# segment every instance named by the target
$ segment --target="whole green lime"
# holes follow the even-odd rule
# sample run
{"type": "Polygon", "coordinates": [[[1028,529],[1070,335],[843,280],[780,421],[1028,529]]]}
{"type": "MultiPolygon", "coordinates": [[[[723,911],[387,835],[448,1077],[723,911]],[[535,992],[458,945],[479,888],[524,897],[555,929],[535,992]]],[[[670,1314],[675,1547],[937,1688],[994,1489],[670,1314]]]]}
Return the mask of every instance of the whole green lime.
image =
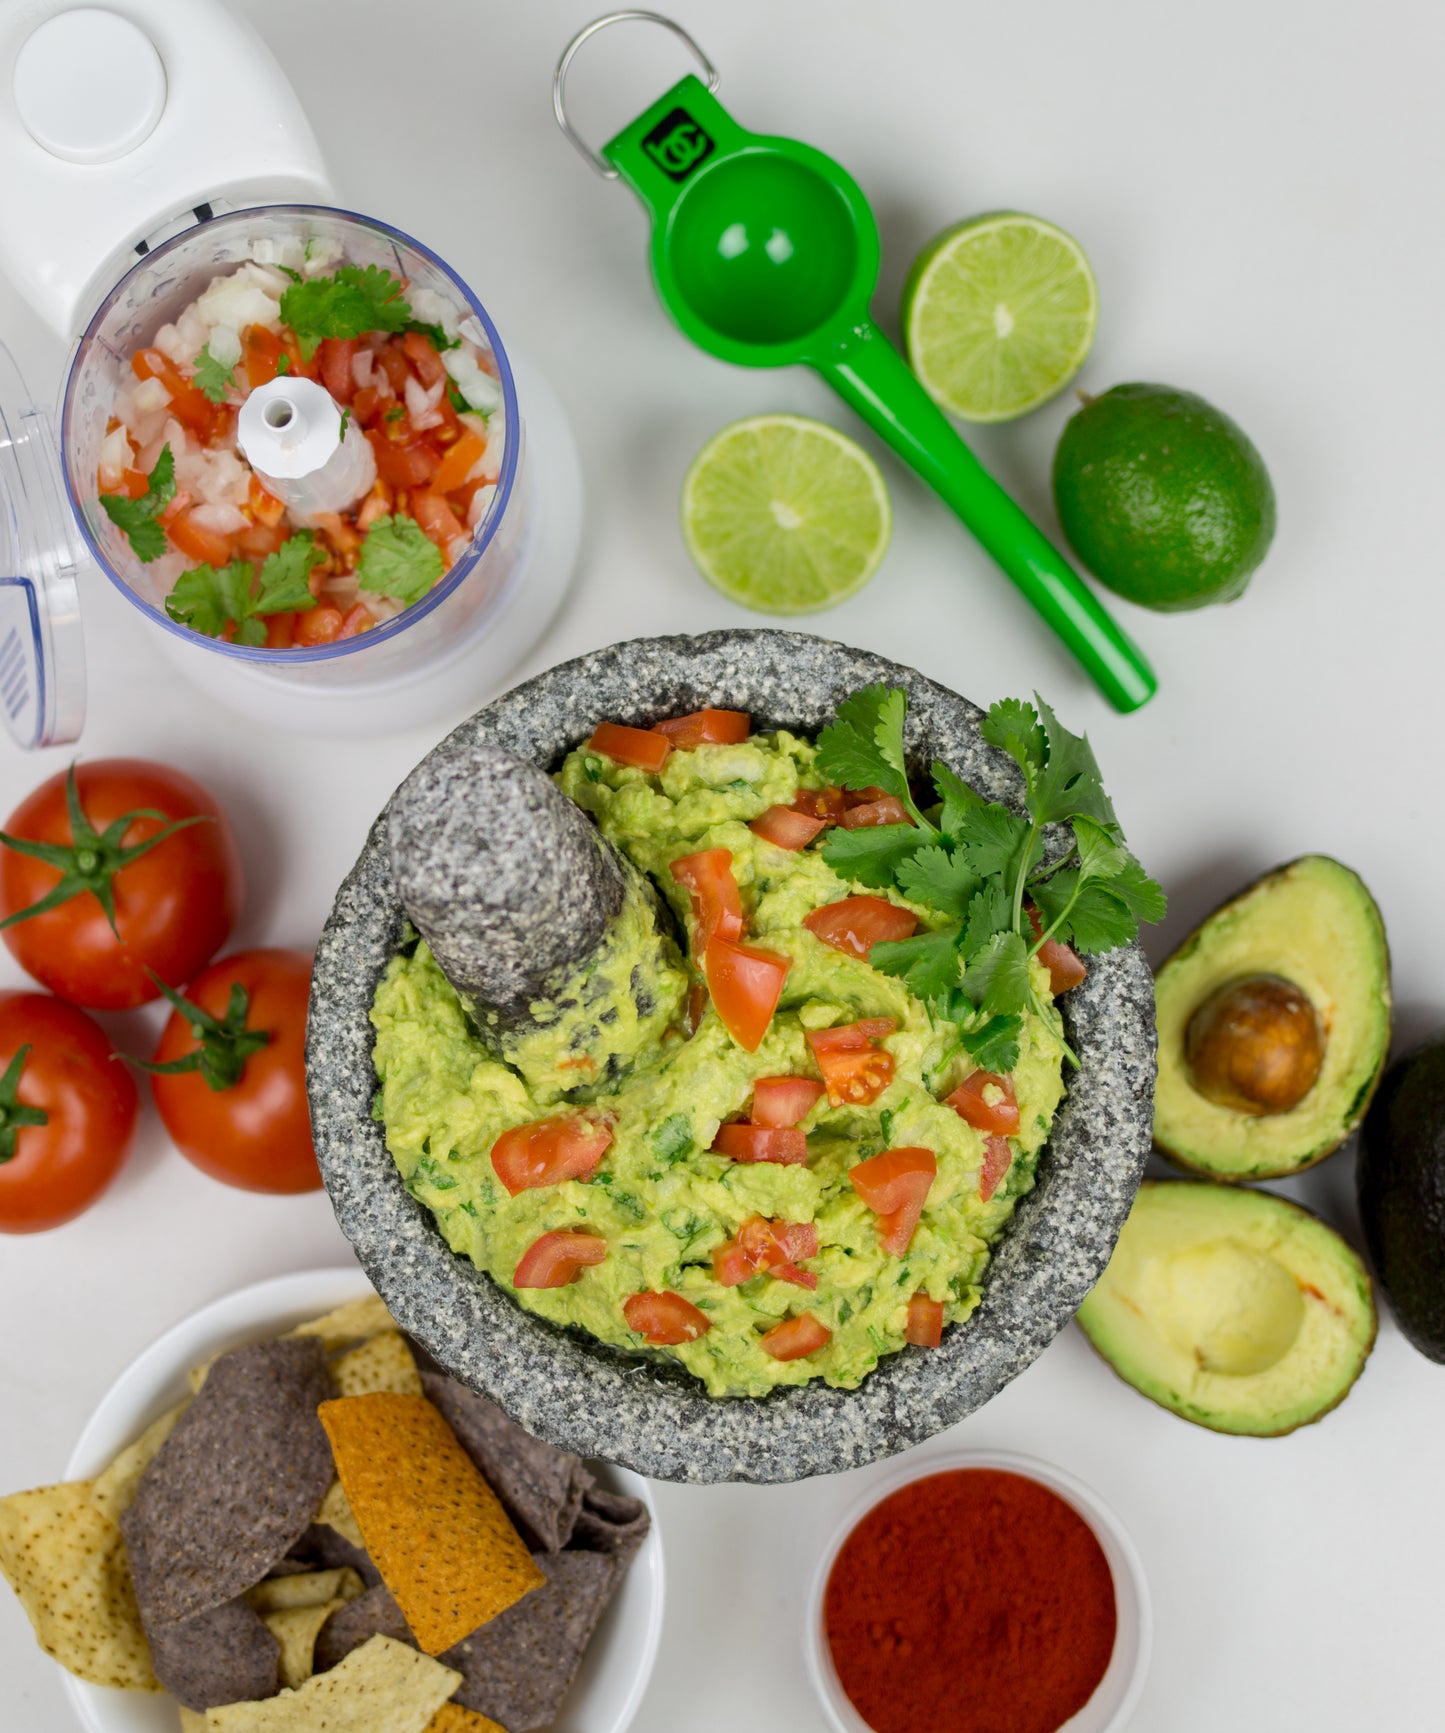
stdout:
{"type": "Polygon", "coordinates": [[[1068,421],[1054,456],[1053,487],[1061,528],[1080,559],[1104,585],[1125,598],[1158,611],[1181,611],[1238,599],[1269,549],[1276,527],[1276,501],[1269,474],[1257,449],[1236,423],[1196,394],[1158,384],[1120,384],[1088,402],[1068,421]]]}

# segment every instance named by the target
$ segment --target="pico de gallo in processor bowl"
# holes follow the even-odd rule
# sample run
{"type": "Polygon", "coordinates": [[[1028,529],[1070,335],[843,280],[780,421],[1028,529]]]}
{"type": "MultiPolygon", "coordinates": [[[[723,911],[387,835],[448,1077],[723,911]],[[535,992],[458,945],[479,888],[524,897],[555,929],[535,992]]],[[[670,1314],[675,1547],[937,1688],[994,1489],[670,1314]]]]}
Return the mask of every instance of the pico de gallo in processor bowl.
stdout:
{"type": "Polygon", "coordinates": [[[241,258],[193,277],[189,300],[122,355],[91,482],[96,502],[132,557],[131,585],[178,626],[228,644],[272,651],[313,650],[371,633],[425,598],[466,554],[495,507],[509,438],[502,380],[489,334],[464,303],[370,260],[351,256],[344,240],[320,226],[252,239],[241,258]],[[267,450],[307,392],[321,448],[322,473],[298,482],[260,467],[256,438],[263,398],[267,450]]]}

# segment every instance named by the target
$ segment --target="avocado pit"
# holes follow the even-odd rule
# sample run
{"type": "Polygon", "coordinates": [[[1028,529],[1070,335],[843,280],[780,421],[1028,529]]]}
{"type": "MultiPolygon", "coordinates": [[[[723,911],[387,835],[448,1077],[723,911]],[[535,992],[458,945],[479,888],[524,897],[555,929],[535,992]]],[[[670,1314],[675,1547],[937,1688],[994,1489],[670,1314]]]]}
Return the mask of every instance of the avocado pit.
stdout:
{"type": "Polygon", "coordinates": [[[1311,1000],[1297,985],[1276,975],[1258,974],[1227,982],[1203,1001],[1192,1014],[1185,1033],[1185,1056],[1195,1089],[1213,1103],[1247,1115],[1259,1117],[1289,1112],[1306,1097],[1320,1076],[1325,1052],[1325,1034],[1311,1000]]]}

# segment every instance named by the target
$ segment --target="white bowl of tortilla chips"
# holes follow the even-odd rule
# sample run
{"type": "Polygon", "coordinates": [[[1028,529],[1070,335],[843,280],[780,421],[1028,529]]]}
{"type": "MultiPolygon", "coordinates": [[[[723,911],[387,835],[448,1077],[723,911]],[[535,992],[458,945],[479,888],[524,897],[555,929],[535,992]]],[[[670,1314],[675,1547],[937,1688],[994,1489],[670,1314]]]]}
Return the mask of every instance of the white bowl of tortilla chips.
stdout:
{"type": "MultiPolygon", "coordinates": [[[[114,1520],[130,1499],[141,1473],[174,1423],[172,1411],[198,1387],[196,1371],[227,1350],[283,1336],[345,1307],[340,1331],[319,1330],[328,1349],[370,1336],[390,1323],[363,1274],[355,1268],[302,1272],[261,1283],[218,1300],[174,1326],[127,1367],[97,1408],[67,1464],[67,1482],[49,1506],[34,1504],[26,1514],[39,1530],[50,1520],[72,1559],[86,1558],[52,1606],[50,1653],[70,1640],[88,1654],[91,1673],[139,1682],[150,1670],[146,1643],[135,1622],[133,1597],[103,1562],[120,1548],[114,1520]]],[[[632,1721],[650,1676],[659,1642],[664,1596],[663,1551],[647,1482],[628,1471],[592,1463],[602,1489],[643,1501],[653,1522],[598,1624],[553,1726],[557,1733],[621,1733],[632,1721]]],[[[477,1720],[437,1709],[457,1686],[444,1665],[383,1635],[374,1635],[315,1680],[328,1682],[325,1726],[368,1733],[419,1733],[425,1728],[476,1727],[477,1720]]],[[[62,1679],[81,1726],[91,1733],[200,1733],[209,1723],[156,1689],[119,1689],[86,1682],[67,1670],[62,1679]]],[[[321,1618],[283,1588],[317,1577],[281,1577],[258,1587],[275,1591],[280,1623],[257,1604],[282,1646],[282,1681],[303,1691],[321,1618]]],[[[358,1351],[351,1387],[331,1363],[342,1396],[386,1388],[384,1353],[358,1351]]],[[[270,1733],[272,1719],[258,1713],[254,1733],[270,1733]]],[[[275,1696],[255,1705],[257,1712],[283,1704],[275,1696]]],[[[394,1339],[373,1338],[381,1350],[394,1339]]]]}

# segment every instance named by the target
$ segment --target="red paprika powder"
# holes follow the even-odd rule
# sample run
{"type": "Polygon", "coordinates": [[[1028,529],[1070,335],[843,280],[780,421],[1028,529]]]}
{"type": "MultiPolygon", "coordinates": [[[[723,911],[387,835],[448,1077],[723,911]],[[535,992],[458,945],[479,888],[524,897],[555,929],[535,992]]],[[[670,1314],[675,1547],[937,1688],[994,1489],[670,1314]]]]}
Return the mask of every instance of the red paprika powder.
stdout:
{"type": "Polygon", "coordinates": [[[1088,1701],[1107,1669],[1115,1641],[1116,1611],[1112,1573],[1096,1535],[1072,1507],[1048,1488],[1019,1474],[988,1469],[964,1469],[927,1476],[894,1493],[869,1512],[843,1543],[830,1573],[824,1600],[825,1629],[837,1675],[850,1701],[875,1733],[1053,1733],[1088,1701]]]}

